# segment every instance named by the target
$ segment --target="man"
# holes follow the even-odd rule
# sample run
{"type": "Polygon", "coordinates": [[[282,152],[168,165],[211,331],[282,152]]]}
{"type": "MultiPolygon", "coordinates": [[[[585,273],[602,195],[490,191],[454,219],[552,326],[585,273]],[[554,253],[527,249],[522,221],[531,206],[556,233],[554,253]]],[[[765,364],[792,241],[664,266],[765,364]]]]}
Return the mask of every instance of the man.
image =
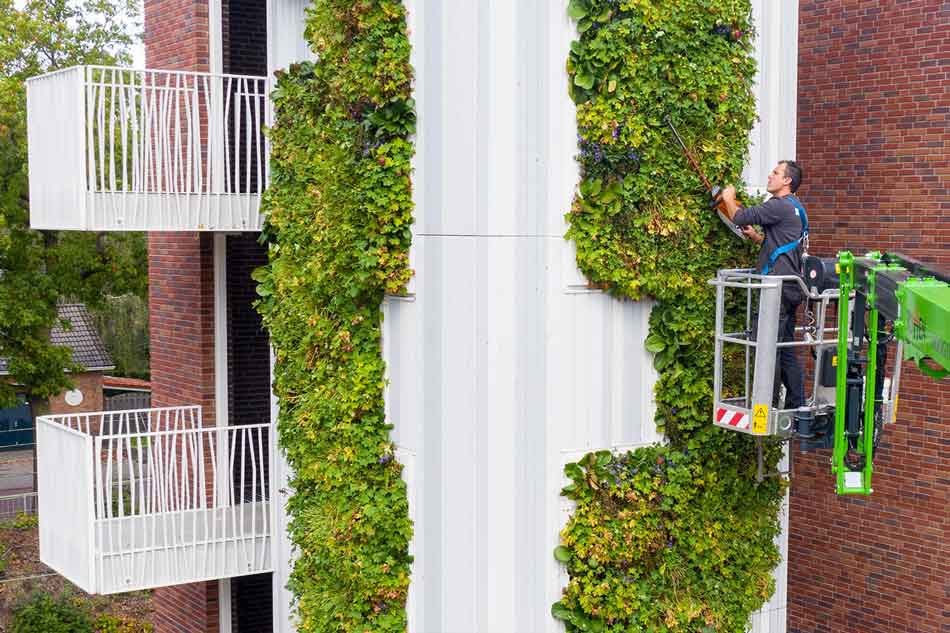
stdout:
{"type": "MultiPolygon", "coordinates": [[[[761,245],[756,270],[761,274],[801,276],[803,240],[808,230],[807,216],[801,203],[792,195],[801,186],[802,170],[795,161],[785,160],[778,163],[768,176],[767,191],[773,196],[761,205],[740,209],[736,201],[735,187],[726,187],[720,195],[729,216],[748,238],[761,245]],[[764,235],[757,232],[752,225],[763,227],[764,235]]],[[[797,408],[804,405],[804,387],[803,372],[794,347],[778,347],[777,372],[786,388],[785,409],[797,408]]],[[[796,324],[796,311],[804,297],[799,285],[785,281],[783,285],[778,338],[780,342],[793,341],[796,324]]]]}

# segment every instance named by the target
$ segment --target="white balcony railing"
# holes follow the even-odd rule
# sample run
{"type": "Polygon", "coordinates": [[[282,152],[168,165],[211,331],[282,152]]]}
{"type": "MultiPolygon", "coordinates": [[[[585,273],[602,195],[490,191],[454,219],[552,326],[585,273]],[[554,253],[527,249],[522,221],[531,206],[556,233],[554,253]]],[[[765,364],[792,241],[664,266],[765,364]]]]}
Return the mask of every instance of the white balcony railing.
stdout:
{"type": "Polygon", "coordinates": [[[27,97],[31,226],[43,229],[106,230],[201,230],[244,231],[260,229],[260,198],[267,181],[267,152],[262,130],[269,114],[268,79],[260,77],[158,70],[136,70],[81,65],[30,79],[27,83],[27,97]]]}
{"type": "Polygon", "coordinates": [[[202,428],[200,406],[37,417],[37,453],[40,560],[89,593],[105,594],[273,571],[270,549],[272,532],[270,467],[274,440],[271,424],[202,428]]]}

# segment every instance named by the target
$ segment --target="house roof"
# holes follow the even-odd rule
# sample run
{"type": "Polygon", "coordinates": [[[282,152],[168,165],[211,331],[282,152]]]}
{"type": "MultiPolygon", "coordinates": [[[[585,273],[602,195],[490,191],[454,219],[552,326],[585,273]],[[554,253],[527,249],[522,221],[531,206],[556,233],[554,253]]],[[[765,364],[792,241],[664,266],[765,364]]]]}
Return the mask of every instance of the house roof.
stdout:
{"type": "MultiPolygon", "coordinates": [[[[58,324],[50,331],[50,337],[53,344],[58,346],[67,347],[72,350],[72,360],[83,367],[87,371],[94,371],[114,369],[114,364],[110,355],[104,346],[94,325],[92,318],[84,304],[59,304],[58,309],[58,314],[61,320],[69,322],[71,327],[67,329],[58,324]]],[[[7,374],[7,360],[0,357],[0,374],[7,374]]]]}

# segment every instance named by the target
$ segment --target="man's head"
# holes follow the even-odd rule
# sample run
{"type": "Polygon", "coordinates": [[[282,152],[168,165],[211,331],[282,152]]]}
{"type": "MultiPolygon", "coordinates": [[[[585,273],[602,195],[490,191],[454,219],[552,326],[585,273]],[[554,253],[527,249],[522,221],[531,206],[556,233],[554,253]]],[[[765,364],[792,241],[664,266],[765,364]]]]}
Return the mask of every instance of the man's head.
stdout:
{"type": "Polygon", "coordinates": [[[767,191],[774,196],[782,196],[796,192],[800,185],[802,180],[802,168],[794,161],[788,160],[784,160],[779,162],[769,175],[767,185],[767,191]]]}

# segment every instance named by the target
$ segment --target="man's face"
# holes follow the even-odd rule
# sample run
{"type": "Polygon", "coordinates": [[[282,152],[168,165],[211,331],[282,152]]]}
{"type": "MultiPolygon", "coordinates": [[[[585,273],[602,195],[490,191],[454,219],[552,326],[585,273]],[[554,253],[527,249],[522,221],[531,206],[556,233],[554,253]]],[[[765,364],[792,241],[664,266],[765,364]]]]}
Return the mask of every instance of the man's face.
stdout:
{"type": "Polygon", "coordinates": [[[767,190],[769,193],[774,195],[782,189],[785,185],[790,183],[790,179],[786,178],[785,171],[786,167],[784,163],[778,163],[770,173],[767,180],[767,190]]]}

